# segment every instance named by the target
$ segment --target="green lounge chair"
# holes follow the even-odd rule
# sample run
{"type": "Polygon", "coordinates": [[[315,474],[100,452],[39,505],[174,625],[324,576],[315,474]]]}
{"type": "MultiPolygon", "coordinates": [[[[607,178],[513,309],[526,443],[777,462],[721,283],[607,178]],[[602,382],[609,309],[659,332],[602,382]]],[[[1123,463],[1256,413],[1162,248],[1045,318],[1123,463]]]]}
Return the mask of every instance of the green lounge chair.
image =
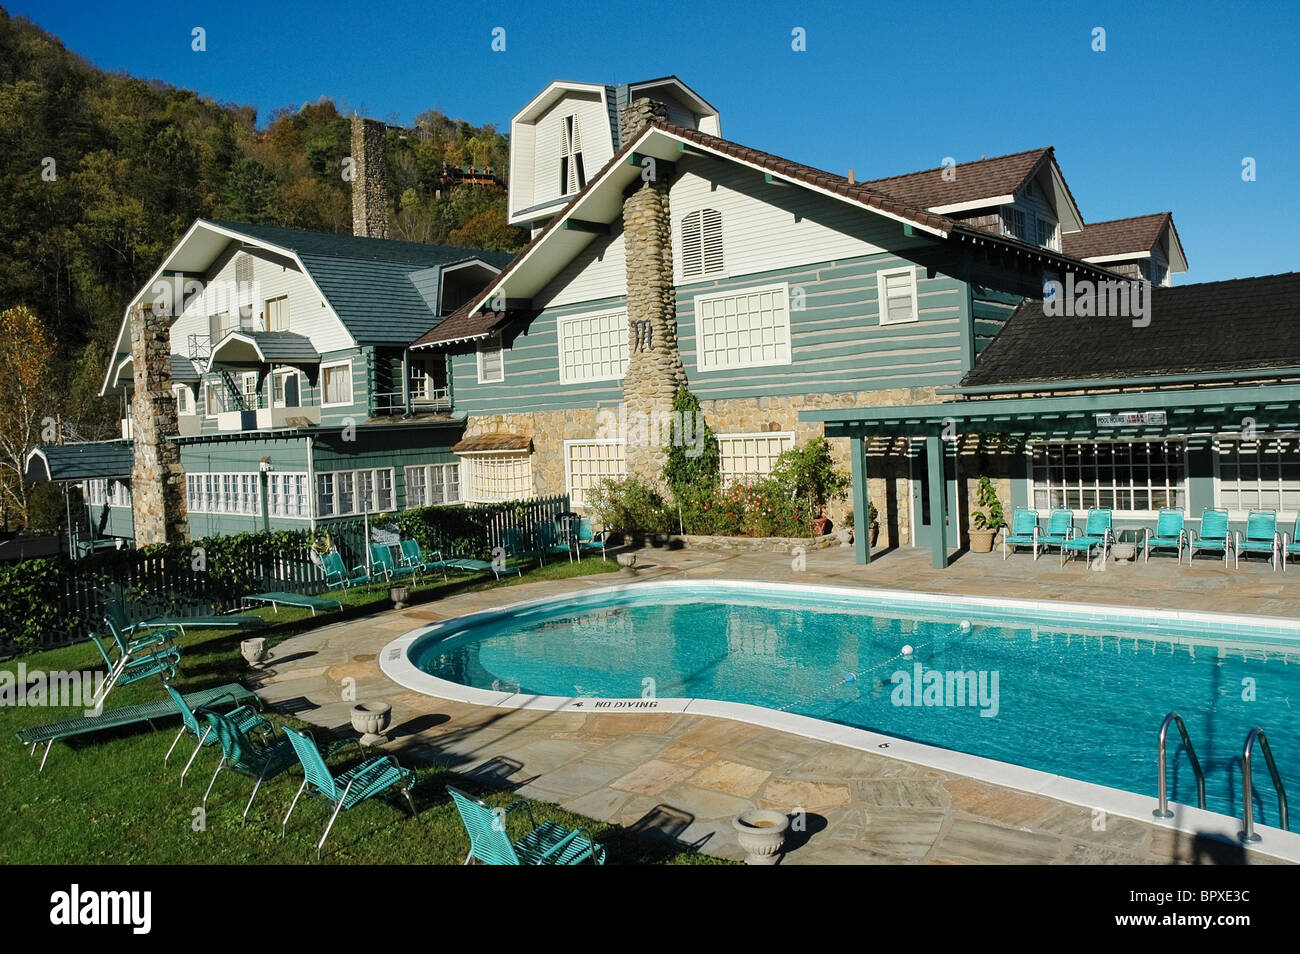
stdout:
{"type": "Polygon", "coordinates": [[[174,647],[157,649],[140,655],[120,650],[117,660],[113,659],[99,638],[92,633],[90,638],[99,651],[109,670],[108,678],[96,693],[91,705],[91,709],[98,709],[111,690],[118,684],[127,685],[157,675],[167,679],[174,677],[180,658],[180,650],[174,647]]]}
{"type": "Polygon", "coordinates": [[[432,569],[440,569],[445,580],[447,576],[445,562],[440,551],[431,551],[434,560],[425,555],[418,541],[413,539],[400,541],[400,548],[402,553],[401,564],[425,571],[432,569]]]}
{"type": "Polygon", "coordinates": [[[565,552],[571,562],[574,558],[572,542],[567,533],[562,534],[555,524],[550,522],[543,522],[537,526],[538,548],[544,563],[546,556],[565,552]]]}
{"type": "Polygon", "coordinates": [[[371,543],[369,547],[371,558],[371,568],[373,576],[383,578],[384,583],[409,575],[413,580],[418,579],[418,568],[414,566],[400,565],[395,561],[390,545],[371,543]]]}
{"type": "Polygon", "coordinates": [[[1012,525],[1003,528],[1002,550],[1004,559],[1018,547],[1027,546],[1032,548],[1034,560],[1039,559],[1039,515],[1037,510],[1018,508],[1013,513],[1012,525]]]}
{"type": "Polygon", "coordinates": [[[1108,555],[1111,539],[1112,510],[1108,508],[1090,508],[1086,521],[1084,531],[1080,534],[1073,534],[1060,545],[1061,565],[1063,567],[1068,555],[1071,559],[1074,554],[1082,552],[1089,559],[1094,548],[1100,549],[1103,566],[1108,555]]]}
{"type": "Polygon", "coordinates": [[[606,561],[606,532],[603,530],[598,533],[594,531],[591,521],[586,518],[582,518],[578,521],[574,539],[574,543],[580,559],[583,552],[595,552],[599,551],[602,557],[602,561],[606,561]]]}
{"type": "Polygon", "coordinates": [[[104,622],[110,634],[122,652],[136,653],[156,647],[170,647],[178,631],[169,627],[156,632],[150,632],[137,636],[138,629],[145,628],[147,624],[140,622],[133,623],[128,620],[120,602],[116,600],[107,600],[104,605],[104,622]]]}
{"type": "Polygon", "coordinates": [[[1284,572],[1286,571],[1287,559],[1288,555],[1295,555],[1300,556],[1300,516],[1298,516],[1290,536],[1283,532],[1281,552],[1282,568],[1284,572]]]}
{"type": "Polygon", "coordinates": [[[204,808],[220,772],[225,767],[238,774],[255,779],[255,785],[241,817],[243,823],[263,782],[278,776],[298,764],[291,742],[287,737],[275,738],[273,723],[262,717],[244,729],[232,716],[205,710],[204,715],[221,748],[221,755],[203,800],[204,808]],[[256,740],[253,733],[260,733],[256,740]]]}
{"type": "Polygon", "coordinates": [[[1225,569],[1228,565],[1229,554],[1232,548],[1232,539],[1230,531],[1228,510],[1219,509],[1204,509],[1201,516],[1199,532],[1195,530],[1189,530],[1188,542],[1189,566],[1197,552],[1206,551],[1222,555],[1225,569]]]}
{"type": "Polygon", "coordinates": [[[270,591],[262,593],[246,595],[242,599],[247,602],[270,604],[274,612],[278,614],[278,605],[283,605],[299,608],[310,608],[313,618],[318,611],[342,610],[342,602],[336,598],[320,597],[283,591],[270,591]]]}
{"type": "Polygon", "coordinates": [[[1176,549],[1180,565],[1182,553],[1187,543],[1187,533],[1184,527],[1184,515],[1182,510],[1171,508],[1162,508],[1159,512],[1155,529],[1143,528],[1143,543],[1144,563],[1149,562],[1151,549],[1176,549]]]}
{"type": "Polygon", "coordinates": [[[115,628],[124,634],[142,630],[163,628],[179,630],[180,634],[184,636],[186,626],[201,628],[232,628],[245,629],[264,625],[265,621],[261,616],[250,614],[222,614],[187,616],[175,616],[165,615],[128,623],[121,603],[116,600],[108,600],[105,605],[105,614],[111,628],[115,628]]]}
{"type": "Polygon", "coordinates": [[[1050,546],[1060,546],[1074,534],[1074,518],[1073,511],[1068,509],[1056,509],[1050,512],[1046,529],[1039,533],[1038,540],[1040,549],[1045,553],[1050,546]]]}
{"type": "Polygon", "coordinates": [[[373,578],[366,565],[359,565],[348,570],[340,553],[336,550],[331,550],[322,556],[322,565],[325,575],[325,582],[330,588],[341,587],[345,590],[352,586],[369,585],[373,578]]]}
{"type": "Polygon", "coordinates": [[[513,560],[517,561],[527,559],[541,561],[541,555],[535,547],[531,547],[526,543],[524,531],[516,526],[503,529],[502,542],[507,560],[513,560]]]}
{"type": "MultiPolygon", "coordinates": [[[[22,745],[30,745],[32,757],[38,744],[45,743],[45,749],[38,772],[42,770],[54,741],[104,730],[148,722],[151,726],[154,721],[176,716],[178,708],[171,699],[166,698],[152,702],[106,709],[97,716],[90,716],[23,728],[14,734],[22,745]]],[[[257,695],[235,682],[210,689],[196,691],[183,696],[187,706],[195,710],[227,698],[237,704],[247,701],[259,703],[257,695]]]]}
{"type": "Polygon", "coordinates": [[[532,816],[531,807],[521,799],[503,810],[495,809],[449,785],[447,789],[453,799],[470,840],[470,849],[463,864],[469,864],[474,860],[493,865],[572,865],[586,862],[605,864],[605,849],[594,842],[584,828],[569,830],[551,820],[538,826],[532,816]],[[521,806],[528,809],[531,831],[512,843],[506,830],[506,817],[521,806]]]}
{"type": "Polygon", "coordinates": [[[1238,568],[1240,557],[1243,553],[1268,553],[1273,571],[1277,571],[1280,560],[1281,536],[1277,529],[1277,517],[1275,511],[1252,511],[1248,513],[1246,530],[1244,534],[1240,531],[1236,531],[1234,543],[1234,568],[1238,568]]]}
{"type": "Polygon", "coordinates": [[[455,556],[445,561],[445,566],[451,569],[469,572],[482,572],[491,571],[495,578],[499,579],[502,573],[513,572],[517,575],[522,576],[522,571],[518,566],[500,565],[495,561],[486,561],[471,557],[455,556]]]}
{"type": "Polygon", "coordinates": [[[415,771],[402,768],[393,756],[382,756],[371,758],[335,776],[328,767],[322,755],[308,734],[286,727],[282,727],[304,769],[304,779],[282,822],[282,838],[287,827],[287,822],[303,791],[310,786],[312,793],[334,806],[334,811],[317,846],[318,859],[322,847],[339,813],[382,793],[394,786],[400,786],[414,817],[417,813],[410,793],[416,781],[415,771]]]}
{"type": "MultiPolygon", "coordinates": [[[[217,737],[212,735],[212,726],[199,723],[199,716],[207,714],[207,707],[201,709],[191,708],[184,697],[171,686],[166,683],[164,687],[171,697],[182,718],[182,726],[165,756],[164,763],[165,767],[173,751],[183,735],[188,732],[197,739],[197,744],[181,775],[180,783],[183,787],[184,779],[200,750],[204,747],[218,743],[217,737]]],[[[240,706],[226,713],[242,731],[246,731],[264,721],[263,717],[248,706],[240,706]]]]}

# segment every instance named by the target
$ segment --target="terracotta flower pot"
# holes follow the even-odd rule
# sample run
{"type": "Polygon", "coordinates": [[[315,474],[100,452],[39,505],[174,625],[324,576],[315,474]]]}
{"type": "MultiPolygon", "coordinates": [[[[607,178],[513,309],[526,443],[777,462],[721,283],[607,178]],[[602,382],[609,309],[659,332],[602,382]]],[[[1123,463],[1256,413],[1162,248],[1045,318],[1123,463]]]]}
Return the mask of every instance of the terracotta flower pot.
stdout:
{"type": "Polygon", "coordinates": [[[969,532],[970,544],[970,551],[976,553],[987,553],[991,552],[997,531],[986,529],[976,529],[972,528],[969,532]]]}

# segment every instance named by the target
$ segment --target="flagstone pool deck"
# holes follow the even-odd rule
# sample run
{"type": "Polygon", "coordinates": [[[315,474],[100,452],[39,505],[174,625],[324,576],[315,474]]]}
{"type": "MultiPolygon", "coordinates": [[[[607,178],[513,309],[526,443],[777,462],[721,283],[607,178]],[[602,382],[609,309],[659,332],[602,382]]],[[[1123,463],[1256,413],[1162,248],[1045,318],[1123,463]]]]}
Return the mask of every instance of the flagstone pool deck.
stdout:
{"type": "MultiPolygon", "coordinates": [[[[625,580],[609,574],[477,591],[323,627],[280,644],[258,690],[267,703],[324,728],[349,732],[350,700],[344,700],[344,679],[355,679],[356,700],[391,702],[394,714],[386,750],[404,759],[437,763],[596,819],[645,830],[732,860],[743,857],[729,820],[750,805],[807,812],[806,832],[794,833],[784,864],[895,863],[1276,863],[1276,859],[1235,846],[1113,815],[1099,832],[1088,808],[855,749],[722,718],[674,713],[584,713],[501,709],[441,700],[397,686],[379,670],[378,653],[389,640],[426,624],[512,602],[606,586],[625,580]]],[[[1004,598],[1049,599],[1288,617],[1300,616],[1300,566],[1284,574],[1256,561],[1235,571],[1203,557],[1191,568],[1167,558],[1091,571],[1078,560],[1062,569],[1055,558],[965,554],[944,571],[931,568],[928,551],[901,549],[883,553],[867,567],[854,564],[851,548],[810,551],[801,570],[787,554],[695,550],[638,550],[641,582],[665,578],[739,579],[892,588],[1004,598]]]]}

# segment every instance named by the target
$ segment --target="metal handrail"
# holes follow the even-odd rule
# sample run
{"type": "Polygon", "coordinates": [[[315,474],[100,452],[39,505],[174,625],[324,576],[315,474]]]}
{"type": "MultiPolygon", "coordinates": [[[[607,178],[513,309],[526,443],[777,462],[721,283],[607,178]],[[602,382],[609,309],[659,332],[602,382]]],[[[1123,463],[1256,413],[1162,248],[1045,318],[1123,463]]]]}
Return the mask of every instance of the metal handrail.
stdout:
{"type": "Polygon", "coordinates": [[[1258,740],[1277,793],[1279,808],[1280,827],[1284,830],[1289,830],[1288,807],[1283,783],[1273,758],[1269,744],[1262,728],[1256,727],[1251,729],[1244,744],[1242,760],[1243,778],[1242,792],[1243,796],[1243,831],[1238,835],[1241,841],[1247,843],[1259,842],[1261,838],[1254,830],[1252,798],[1253,794],[1252,775],[1252,756],[1255,743],[1258,740]]]}
{"type": "Polygon", "coordinates": [[[1160,728],[1158,742],[1158,807],[1152,814],[1158,818],[1171,818],[1174,814],[1168,807],[1166,762],[1167,736],[1168,729],[1171,723],[1175,724],[1179,731],[1197,781],[1198,808],[1206,809],[1206,790],[1205,777],[1183,720],[1177,712],[1171,712],[1165,717],[1160,728]]]}

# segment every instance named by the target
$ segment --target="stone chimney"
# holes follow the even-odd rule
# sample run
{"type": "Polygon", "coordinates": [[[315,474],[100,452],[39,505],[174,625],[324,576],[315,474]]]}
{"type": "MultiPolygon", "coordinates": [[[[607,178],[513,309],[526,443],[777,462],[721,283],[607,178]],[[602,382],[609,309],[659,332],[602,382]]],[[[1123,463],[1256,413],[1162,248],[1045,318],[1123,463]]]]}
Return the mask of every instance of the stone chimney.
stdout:
{"type": "Polygon", "coordinates": [[[376,120],[353,117],[351,121],[351,154],[353,161],[352,202],[354,235],[361,237],[388,238],[388,200],[386,159],[385,155],[386,125],[376,120]]]}
{"type": "Polygon", "coordinates": [[[166,438],[178,431],[177,410],[170,374],[169,317],[137,305],[130,314],[130,348],[134,373],[131,418],[134,447],[132,479],[132,500],[136,547],[160,543],[184,543],[188,538],[185,474],[181,466],[179,446],[166,438]]]}
{"type": "Polygon", "coordinates": [[[625,145],[645,126],[655,119],[668,120],[668,107],[664,103],[644,98],[640,98],[631,102],[620,110],[619,132],[620,131],[620,144],[625,145]]]}
{"type": "MultiPolygon", "coordinates": [[[[652,178],[643,177],[625,192],[623,211],[626,270],[627,311],[629,324],[629,363],[624,379],[624,399],[629,421],[644,421],[649,438],[647,445],[629,441],[626,449],[628,474],[660,485],[667,452],[660,444],[662,423],[670,419],[675,391],[687,381],[678,346],[669,193],[672,163],[658,162],[652,178]]],[[[667,114],[661,105],[642,98],[624,108],[619,122],[625,144],[653,117],[667,114]]]]}

